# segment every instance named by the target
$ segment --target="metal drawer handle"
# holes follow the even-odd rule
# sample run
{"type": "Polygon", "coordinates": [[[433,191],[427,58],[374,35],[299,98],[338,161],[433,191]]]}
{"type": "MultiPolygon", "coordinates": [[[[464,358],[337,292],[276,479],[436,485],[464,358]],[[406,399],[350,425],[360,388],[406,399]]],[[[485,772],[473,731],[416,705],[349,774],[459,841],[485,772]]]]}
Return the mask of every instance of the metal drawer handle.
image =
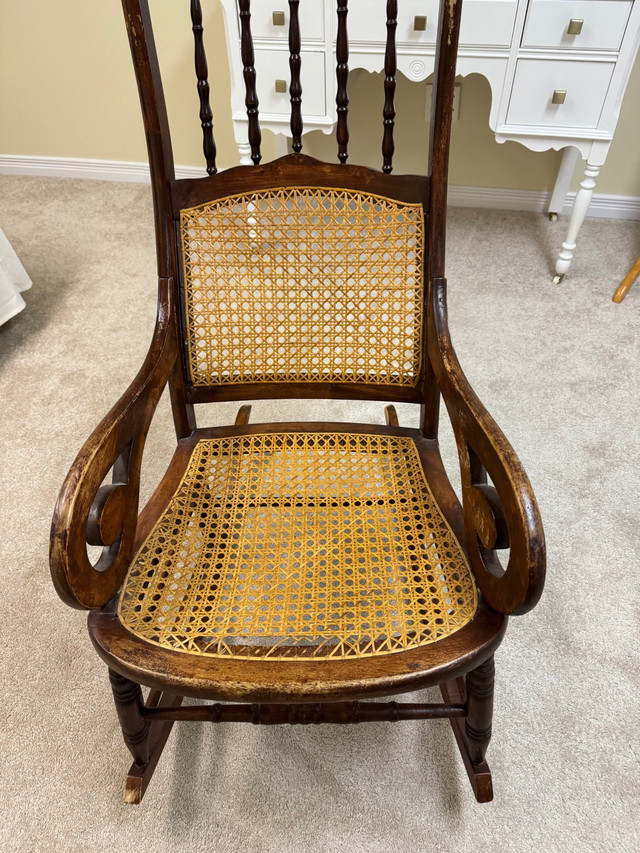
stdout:
{"type": "Polygon", "coordinates": [[[285,26],[285,13],[282,11],[274,11],[272,14],[272,22],[274,26],[285,26]]]}
{"type": "Polygon", "coordinates": [[[551,101],[552,104],[560,105],[565,103],[567,92],[566,90],[560,90],[558,89],[554,91],[551,101]]]}
{"type": "Polygon", "coordinates": [[[584,19],[576,19],[572,18],[570,20],[567,32],[568,35],[577,35],[581,34],[584,22],[584,19]]]}
{"type": "Polygon", "coordinates": [[[287,92],[287,85],[286,80],[276,79],[275,82],[275,92],[281,94],[287,92]]]}
{"type": "Polygon", "coordinates": [[[414,22],[413,27],[414,31],[426,31],[427,25],[427,16],[414,16],[414,22]]]}

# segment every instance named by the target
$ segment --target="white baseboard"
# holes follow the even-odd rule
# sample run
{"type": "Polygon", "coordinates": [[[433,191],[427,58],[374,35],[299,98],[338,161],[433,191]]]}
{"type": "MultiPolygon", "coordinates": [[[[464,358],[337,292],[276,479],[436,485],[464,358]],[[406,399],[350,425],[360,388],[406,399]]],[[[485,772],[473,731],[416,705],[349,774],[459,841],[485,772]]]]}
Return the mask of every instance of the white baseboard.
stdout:
{"type": "MultiPolygon", "coordinates": [[[[0,174],[51,177],[75,178],[123,182],[150,182],[149,167],[147,163],[76,158],[7,155],[0,155],[0,174]]],[[[176,166],[176,178],[206,177],[206,169],[196,167],[176,166]]]]}
{"type": "MultiPolygon", "coordinates": [[[[76,178],[128,182],[148,182],[150,177],[147,163],[72,158],[0,155],[0,174],[76,178]]],[[[452,206],[522,211],[543,213],[547,211],[551,193],[541,191],[462,186],[449,186],[448,200],[452,206]]],[[[617,219],[640,220],[640,197],[601,194],[595,193],[587,216],[617,219]]],[[[204,177],[206,173],[204,167],[176,166],[176,178],[204,177]]],[[[562,212],[566,214],[570,213],[576,193],[569,193],[562,212]]]]}

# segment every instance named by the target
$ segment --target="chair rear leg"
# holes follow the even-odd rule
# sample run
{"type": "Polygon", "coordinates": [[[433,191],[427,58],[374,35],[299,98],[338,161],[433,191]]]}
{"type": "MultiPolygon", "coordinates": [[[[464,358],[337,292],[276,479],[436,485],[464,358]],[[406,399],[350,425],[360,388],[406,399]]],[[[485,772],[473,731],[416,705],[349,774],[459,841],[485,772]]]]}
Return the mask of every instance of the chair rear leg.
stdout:
{"type": "Polygon", "coordinates": [[[466,678],[467,700],[467,714],[465,722],[465,733],[468,744],[470,757],[473,764],[479,764],[484,761],[487,748],[491,737],[492,729],[493,704],[495,669],[493,655],[481,665],[467,674],[466,678]]]}
{"type": "MultiPolygon", "coordinates": [[[[109,673],[116,709],[126,744],[134,759],[126,779],[125,792],[125,802],[135,804],[140,803],[155,769],[173,725],[173,720],[155,721],[151,723],[143,717],[144,704],[140,685],[124,677],[110,669],[109,673]]],[[[180,706],[183,697],[176,694],[154,690],[149,693],[147,708],[180,706]]]]}

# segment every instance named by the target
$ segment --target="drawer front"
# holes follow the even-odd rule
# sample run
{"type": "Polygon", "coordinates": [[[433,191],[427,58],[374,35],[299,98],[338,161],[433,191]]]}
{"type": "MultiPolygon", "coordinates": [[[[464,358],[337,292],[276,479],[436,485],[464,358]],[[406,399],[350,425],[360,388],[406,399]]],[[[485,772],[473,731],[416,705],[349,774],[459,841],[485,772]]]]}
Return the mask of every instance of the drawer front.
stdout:
{"type": "MultiPolygon", "coordinates": [[[[260,112],[280,115],[290,117],[290,101],[289,88],[290,80],[289,55],[287,51],[255,49],[255,58],[256,78],[260,112]],[[276,81],[285,81],[285,92],[276,91],[276,81]]],[[[324,52],[301,51],[302,116],[325,116],[326,110],[324,52]]]]}
{"type": "MultiPolygon", "coordinates": [[[[464,0],[462,14],[460,41],[461,46],[509,46],[511,42],[518,0],[464,0]]],[[[439,5],[438,0],[400,0],[399,5],[396,38],[398,46],[414,46],[421,45],[433,47],[436,43],[439,5]]],[[[348,7],[347,26],[350,42],[386,44],[386,0],[350,0],[348,7]]],[[[337,27],[336,16],[333,15],[333,38],[335,42],[337,27]]]]}
{"type": "Polygon", "coordinates": [[[617,50],[621,43],[632,6],[630,0],[531,0],[523,37],[522,46],[528,48],[544,48],[617,50]],[[568,31],[573,20],[573,28],[581,31],[572,34],[568,31]]]}
{"type": "MultiPolygon", "coordinates": [[[[288,32],[290,16],[288,0],[260,0],[251,4],[251,31],[254,39],[267,39],[288,43],[288,32]]],[[[323,0],[302,0],[299,5],[299,16],[301,40],[324,40],[324,5],[323,0]]]]}
{"type": "Polygon", "coordinates": [[[534,125],[549,127],[595,128],[598,123],[614,68],[614,62],[589,62],[575,61],[522,59],[518,61],[507,117],[507,124],[534,125]],[[566,92],[563,104],[553,104],[552,99],[555,91],[566,92]]]}

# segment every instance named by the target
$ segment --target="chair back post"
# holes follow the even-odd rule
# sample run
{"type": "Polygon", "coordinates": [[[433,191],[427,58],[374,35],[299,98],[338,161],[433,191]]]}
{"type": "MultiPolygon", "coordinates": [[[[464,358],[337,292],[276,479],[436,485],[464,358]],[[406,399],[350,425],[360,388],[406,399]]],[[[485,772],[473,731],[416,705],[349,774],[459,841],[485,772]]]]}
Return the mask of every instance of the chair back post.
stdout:
{"type": "Polygon", "coordinates": [[[428,173],[430,181],[428,232],[428,255],[427,270],[429,282],[445,275],[446,211],[447,203],[448,168],[457,54],[462,0],[441,0],[439,18],[435,74],[433,86],[429,143],[428,173]]]}
{"type": "MultiPolygon", "coordinates": [[[[175,252],[174,233],[169,183],[175,180],[175,173],[170,132],[159,66],[147,0],[122,0],[123,9],[140,99],[149,159],[154,213],[157,265],[160,286],[158,310],[159,314],[167,310],[169,305],[162,302],[163,280],[168,280],[172,289],[176,328],[178,333],[180,328],[177,260],[175,252]]],[[[179,439],[191,433],[195,425],[194,407],[186,400],[185,377],[182,349],[178,347],[175,366],[169,381],[173,419],[179,439]]]]}
{"type": "Polygon", "coordinates": [[[164,95],[147,0],[122,0],[123,8],[139,93],[149,158],[156,230],[158,275],[162,277],[171,277],[175,271],[175,258],[172,236],[172,218],[168,182],[175,179],[173,155],[164,95]]]}

